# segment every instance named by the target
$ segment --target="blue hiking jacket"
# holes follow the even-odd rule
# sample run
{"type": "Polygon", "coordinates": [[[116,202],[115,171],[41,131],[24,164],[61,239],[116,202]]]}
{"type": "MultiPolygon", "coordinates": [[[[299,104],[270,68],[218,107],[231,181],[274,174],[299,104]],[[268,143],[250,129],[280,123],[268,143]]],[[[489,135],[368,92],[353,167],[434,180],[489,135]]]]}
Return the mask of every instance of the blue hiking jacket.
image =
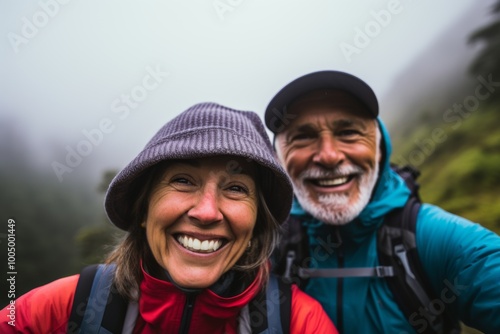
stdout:
{"type": "MultiPolygon", "coordinates": [[[[417,249],[423,268],[438,299],[430,302],[437,312],[444,304],[449,305],[459,320],[486,333],[500,333],[500,237],[479,225],[429,204],[423,204],[417,218],[417,249]]],[[[388,133],[379,118],[379,123],[385,148],[384,160],[381,165],[379,179],[369,203],[355,220],[343,226],[337,227],[324,224],[308,215],[295,200],[290,215],[299,217],[306,227],[310,248],[309,266],[313,268],[372,267],[379,265],[377,254],[377,231],[387,213],[396,208],[403,207],[410,194],[409,190],[402,179],[390,168],[391,143],[388,133]]],[[[321,303],[341,333],[416,333],[398,306],[384,278],[356,278],[311,278],[304,290],[321,303]]],[[[410,318],[419,331],[428,325],[426,318],[419,314],[415,314],[410,318]]]]}

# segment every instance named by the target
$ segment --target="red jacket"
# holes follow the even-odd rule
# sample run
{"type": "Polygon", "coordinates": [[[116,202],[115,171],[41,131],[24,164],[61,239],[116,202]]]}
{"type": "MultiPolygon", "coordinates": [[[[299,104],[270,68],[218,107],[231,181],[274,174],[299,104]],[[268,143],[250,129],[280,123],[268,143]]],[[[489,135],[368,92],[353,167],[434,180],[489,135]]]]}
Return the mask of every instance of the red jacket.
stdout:
{"type": "MultiPolygon", "coordinates": [[[[33,290],[18,298],[14,304],[10,304],[0,311],[0,333],[38,333],[43,334],[52,333],[56,334],[66,333],[68,320],[79,275],[63,278],[33,290]]],[[[169,282],[159,280],[145,273],[141,286],[141,296],[139,300],[139,315],[135,324],[134,333],[179,333],[183,309],[186,302],[186,294],[169,282]]],[[[196,295],[190,325],[189,333],[237,333],[239,315],[242,308],[255,297],[261,286],[258,280],[254,280],[243,292],[236,296],[225,298],[217,295],[208,288],[196,295]]],[[[291,333],[338,333],[318,302],[299,290],[296,286],[292,286],[291,333]]]]}

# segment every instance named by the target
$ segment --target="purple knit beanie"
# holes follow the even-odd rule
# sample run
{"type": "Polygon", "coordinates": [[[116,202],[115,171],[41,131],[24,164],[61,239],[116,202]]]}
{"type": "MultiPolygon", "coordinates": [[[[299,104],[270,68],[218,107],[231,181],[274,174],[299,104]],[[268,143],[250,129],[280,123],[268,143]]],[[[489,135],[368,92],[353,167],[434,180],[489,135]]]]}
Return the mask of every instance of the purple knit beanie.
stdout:
{"type": "Polygon", "coordinates": [[[260,185],[267,204],[272,214],[279,223],[283,222],[288,216],[292,201],[293,191],[289,178],[277,160],[273,149],[263,125],[258,115],[254,112],[234,110],[214,103],[201,103],[191,107],[164,125],[149,142],[145,147],[113,180],[108,189],[105,200],[105,208],[108,216],[112,223],[123,230],[128,230],[131,222],[131,210],[136,194],[131,194],[131,185],[134,179],[148,168],[160,162],[167,160],[200,158],[221,155],[228,155],[246,158],[258,164],[259,168],[258,172],[262,180],[260,185]]]}

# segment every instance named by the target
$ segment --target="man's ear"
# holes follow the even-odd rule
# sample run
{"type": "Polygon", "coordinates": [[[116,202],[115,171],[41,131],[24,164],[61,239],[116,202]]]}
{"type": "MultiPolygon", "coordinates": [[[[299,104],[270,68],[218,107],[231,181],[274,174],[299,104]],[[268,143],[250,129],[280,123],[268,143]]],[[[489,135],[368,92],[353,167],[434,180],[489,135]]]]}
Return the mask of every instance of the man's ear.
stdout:
{"type": "Polygon", "coordinates": [[[280,144],[283,139],[282,138],[283,134],[279,133],[277,134],[275,134],[273,140],[273,147],[277,157],[280,163],[283,163],[281,152],[280,148],[280,144]]]}

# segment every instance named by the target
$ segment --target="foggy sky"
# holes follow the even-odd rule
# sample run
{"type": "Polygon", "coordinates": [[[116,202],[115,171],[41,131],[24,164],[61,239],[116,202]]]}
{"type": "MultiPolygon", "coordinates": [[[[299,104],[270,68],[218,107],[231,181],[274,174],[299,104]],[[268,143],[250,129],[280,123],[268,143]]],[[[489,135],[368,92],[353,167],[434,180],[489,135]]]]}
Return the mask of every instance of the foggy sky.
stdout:
{"type": "Polygon", "coordinates": [[[62,181],[88,174],[97,180],[105,168],[121,168],[135,156],[159,127],[180,112],[198,102],[213,101],[238,109],[257,111],[261,116],[272,95],[289,81],[308,72],[327,69],[343,70],[359,76],[368,82],[382,100],[391,94],[395,78],[430,46],[438,35],[476,6],[483,8],[481,12],[487,22],[490,1],[425,1],[405,0],[340,2],[327,0],[309,1],[220,0],[174,1],[109,1],[45,0],[26,2],[0,1],[0,121],[14,120],[31,146],[29,154],[35,167],[47,171],[59,182],[53,170],[55,161],[73,170],[62,175],[62,181]],[[87,155],[71,160],[73,168],[65,160],[70,152],[79,150],[87,155]]]}

